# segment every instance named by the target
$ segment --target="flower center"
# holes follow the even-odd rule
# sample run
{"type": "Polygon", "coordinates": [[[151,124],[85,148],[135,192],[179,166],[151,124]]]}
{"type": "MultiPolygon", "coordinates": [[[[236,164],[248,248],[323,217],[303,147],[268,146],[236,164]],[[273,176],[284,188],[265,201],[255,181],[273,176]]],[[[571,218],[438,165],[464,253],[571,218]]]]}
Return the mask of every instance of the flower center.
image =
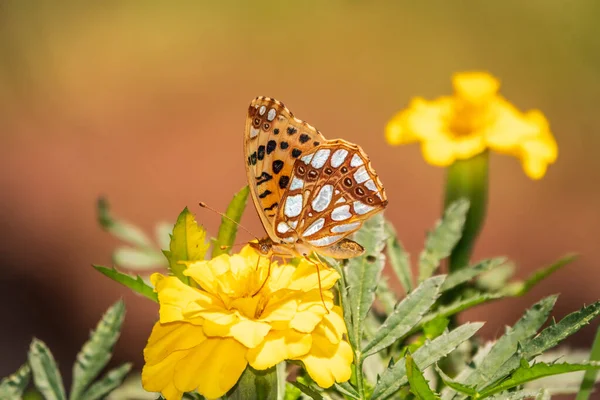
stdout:
{"type": "Polygon", "coordinates": [[[473,73],[456,74],[453,79],[454,92],[454,100],[453,109],[450,116],[449,126],[452,133],[458,136],[464,136],[472,134],[488,126],[494,122],[496,116],[493,112],[499,86],[499,81],[488,74],[484,73],[473,72],[473,73]]]}

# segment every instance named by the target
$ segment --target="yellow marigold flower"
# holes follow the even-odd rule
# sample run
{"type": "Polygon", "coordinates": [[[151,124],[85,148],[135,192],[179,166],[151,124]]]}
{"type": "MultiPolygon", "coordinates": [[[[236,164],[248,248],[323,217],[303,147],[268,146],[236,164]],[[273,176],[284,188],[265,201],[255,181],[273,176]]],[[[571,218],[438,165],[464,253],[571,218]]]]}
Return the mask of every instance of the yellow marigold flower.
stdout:
{"type": "Polygon", "coordinates": [[[219,398],[233,387],[248,364],[259,370],[267,369],[286,359],[302,361],[313,380],[322,387],[330,387],[335,382],[342,382],[350,379],[353,356],[350,346],[342,336],[347,332],[340,307],[334,305],[331,288],[339,278],[337,272],[328,268],[320,268],[322,295],[329,313],[324,308],[319,287],[316,266],[304,260],[297,266],[272,262],[270,276],[265,285],[261,288],[269,270],[269,260],[259,255],[247,245],[237,254],[230,256],[225,254],[210,260],[190,263],[184,273],[196,282],[200,288],[187,286],[175,277],[154,274],[151,278],[159,297],[161,319],[155,325],[144,351],[145,365],[142,372],[142,384],[147,391],[161,392],[167,400],[181,399],[183,392],[196,391],[208,398],[219,398]]]}
{"type": "Polygon", "coordinates": [[[386,140],[393,145],[420,142],[425,160],[432,165],[441,166],[449,166],[457,160],[468,159],[488,149],[520,158],[525,173],[532,179],[539,179],[543,177],[549,164],[555,162],[558,151],[556,143],[549,129],[547,120],[540,111],[534,110],[523,113],[498,94],[500,84],[499,80],[485,72],[456,73],[453,77],[454,95],[441,97],[431,101],[420,98],[413,99],[409,107],[395,115],[386,127],[386,140]]]}

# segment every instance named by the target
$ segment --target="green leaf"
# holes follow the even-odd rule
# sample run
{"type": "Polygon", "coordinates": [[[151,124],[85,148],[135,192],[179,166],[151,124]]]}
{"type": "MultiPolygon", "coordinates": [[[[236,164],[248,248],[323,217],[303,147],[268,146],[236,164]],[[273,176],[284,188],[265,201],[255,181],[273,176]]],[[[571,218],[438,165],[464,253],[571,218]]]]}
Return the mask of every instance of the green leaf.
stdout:
{"type": "Polygon", "coordinates": [[[468,395],[473,396],[477,394],[477,391],[473,387],[465,385],[453,380],[449,377],[436,365],[436,370],[438,374],[442,380],[447,386],[451,388],[457,392],[468,395]]]}
{"type": "Polygon", "coordinates": [[[600,368],[600,363],[578,364],[571,364],[567,363],[555,364],[537,363],[530,367],[527,361],[523,359],[519,368],[514,371],[508,379],[504,380],[499,384],[485,390],[480,393],[480,398],[484,398],[524,384],[525,383],[548,376],[566,373],[600,368]]]}
{"type": "Polygon", "coordinates": [[[232,200],[229,204],[225,214],[228,218],[222,217],[218,233],[217,238],[213,240],[212,258],[216,258],[218,255],[230,253],[232,247],[234,243],[237,234],[238,226],[247,203],[247,199],[249,194],[249,187],[245,185],[239,192],[235,194],[232,200]]]}
{"type": "Polygon", "coordinates": [[[516,267],[513,262],[506,262],[506,263],[482,274],[476,279],[474,286],[479,289],[486,292],[497,292],[505,289],[508,281],[515,273],[516,267]]]}
{"type": "Polygon", "coordinates": [[[86,392],[81,397],[81,399],[90,400],[96,400],[105,398],[108,394],[120,386],[133,365],[130,363],[126,363],[111,370],[104,375],[102,379],[92,384],[86,392]]]}
{"type": "Polygon", "coordinates": [[[170,243],[170,236],[172,229],[172,224],[165,222],[158,222],[155,227],[155,233],[156,239],[160,249],[164,250],[169,249],[170,243]]]}
{"type": "Polygon", "coordinates": [[[106,199],[101,197],[97,202],[97,219],[102,228],[116,237],[122,240],[142,248],[153,248],[152,242],[146,234],[139,228],[127,222],[117,220],[111,215],[109,203],[106,199]]]}
{"type": "Polygon", "coordinates": [[[410,386],[411,392],[415,395],[417,399],[422,400],[439,400],[440,398],[430,387],[428,382],[423,375],[423,374],[417,365],[414,361],[412,356],[409,353],[405,358],[405,367],[407,372],[407,376],[410,386]]]}
{"type": "Polygon", "coordinates": [[[266,370],[258,371],[249,366],[248,366],[232,390],[228,393],[226,399],[231,400],[277,400],[278,396],[278,387],[276,366],[266,370]]]}
{"type": "Polygon", "coordinates": [[[484,260],[471,267],[463,268],[451,273],[446,279],[443,284],[441,290],[443,292],[447,291],[467,282],[481,274],[486,272],[506,262],[506,258],[496,258],[494,259],[484,260]]]}
{"type": "MultiPolygon", "coordinates": [[[[594,388],[596,382],[597,370],[587,370],[581,383],[580,391],[577,394],[576,400],[587,400],[594,388]]],[[[595,337],[590,354],[589,361],[596,361],[600,360],[600,327],[598,327],[596,333],[595,337]]]]}
{"type": "Polygon", "coordinates": [[[596,302],[568,315],[558,322],[547,327],[535,337],[529,339],[522,343],[522,354],[515,354],[503,364],[489,382],[490,384],[504,378],[519,367],[522,358],[529,360],[549,349],[552,348],[569,336],[573,334],[586,325],[594,318],[600,314],[600,302],[596,302]]]}
{"type": "Polygon", "coordinates": [[[387,253],[390,264],[403,288],[405,293],[409,293],[413,289],[412,278],[412,270],[411,270],[409,254],[406,252],[398,238],[393,226],[390,222],[386,221],[385,226],[385,233],[389,236],[386,242],[387,253]]]}
{"type": "Polygon", "coordinates": [[[203,260],[210,245],[205,242],[206,233],[204,229],[196,223],[194,216],[186,207],[179,215],[171,236],[170,251],[163,251],[169,262],[169,270],[184,283],[189,285],[189,277],[183,275],[183,271],[187,268],[183,262],[187,262],[203,260]]]}
{"type": "Polygon", "coordinates": [[[386,316],[392,313],[395,307],[397,300],[395,293],[392,292],[388,284],[388,280],[386,276],[381,276],[376,289],[376,296],[384,310],[386,316]]]}
{"type": "Polygon", "coordinates": [[[65,400],[66,398],[62,379],[55,360],[51,352],[44,342],[34,338],[30,346],[28,357],[28,361],[32,371],[34,382],[36,387],[47,400],[65,400]]]}
{"type": "Polygon", "coordinates": [[[510,287],[510,294],[513,296],[521,296],[530,291],[533,287],[556,271],[567,265],[576,259],[578,255],[572,254],[564,257],[547,267],[538,270],[531,274],[525,281],[512,284],[510,287]]]}
{"type": "Polygon", "coordinates": [[[517,350],[518,345],[536,334],[545,322],[554,306],[558,296],[549,296],[535,304],[529,309],[525,313],[514,326],[505,333],[492,347],[487,355],[483,359],[478,367],[474,371],[462,381],[468,385],[474,385],[479,388],[484,384],[490,381],[504,363],[514,355],[517,350]]]}
{"type": "Polygon", "coordinates": [[[19,399],[23,394],[29,383],[31,374],[31,370],[28,364],[23,364],[17,371],[11,375],[2,379],[0,382],[0,399],[19,399]]]}
{"type": "Polygon", "coordinates": [[[432,276],[433,272],[437,269],[442,259],[448,257],[456,244],[460,239],[465,221],[467,212],[469,208],[469,203],[466,199],[461,199],[449,205],[445,212],[442,220],[438,221],[433,231],[428,234],[425,244],[425,248],[420,255],[419,260],[419,281],[422,281],[432,276]]]}
{"type": "Polygon", "coordinates": [[[345,269],[347,278],[348,295],[349,305],[352,315],[352,319],[351,330],[347,333],[352,336],[354,344],[360,344],[362,338],[363,322],[374,300],[376,287],[381,275],[385,262],[385,256],[381,253],[385,244],[384,238],[385,234],[383,224],[383,216],[379,214],[366,221],[362,228],[355,235],[353,239],[365,248],[365,253],[361,256],[349,260],[345,269]]]}
{"type": "Polygon", "coordinates": [[[348,382],[344,382],[342,383],[335,383],[334,386],[338,391],[346,396],[356,400],[360,400],[360,396],[359,394],[353,386],[348,382]]]}
{"type": "Polygon", "coordinates": [[[144,296],[153,301],[158,303],[158,297],[153,288],[144,282],[142,278],[138,275],[135,277],[119,272],[113,267],[112,269],[103,266],[93,265],[96,270],[113,280],[127,287],[135,292],[144,296]]]}
{"type": "Polygon", "coordinates": [[[440,287],[444,281],[445,275],[430,278],[425,281],[401,301],[397,305],[394,310],[383,323],[371,341],[365,345],[362,351],[365,357],[381,351],[395,342],[404,338],[411,329],[421,320],[423,316],[435,302],[439,295],[440,287]]]}
{"type": "Polygon", "coordinates": [[[125,247],[119,247],[114,252],[112,257],[113,259],[113,263],[121,267],[134,270],[143,270],[166,266],[167,264],[162,253],[153,250],[125,247]]]}
{"type": "Polygon", "coordinates": [[[309,397],[314,400],[325,400],[323,396],[318,392],[310,387],[303,384],[297,381],[295,382],[291,382],[291,384],[298,388],[301,392],[309,397]]]}
{"type": "MultiPolygon", "coordinates": [[[[432,364],[436,363],[477,332],[483,324],[481,323],[466,323],[455,329],[442,335],[430,342],[428,342],[414,352],[413,357],[414,361],[423,369],[427,368],[432,364]]],[[[406,365],[403,359],[400,359],[383,373],[373,391],[372,400],[385,399],[390,397],[408,382],[406,375],[406,365]]]]}
{"type": "Polygon", "coordinates": [[[76,400],[82,398],[86,399],[89,397],[81,397],[85,390],[93,381],[107,364],[111,357],[112,349],[119,337],[122,324],[125,312],[125,307],[123,301],[118,301],[108,309],[97,326],[95,331],[91,333],[90,338],[83,346],[73,367],[73,382],[70,394],[70,400],[76,400]]]}

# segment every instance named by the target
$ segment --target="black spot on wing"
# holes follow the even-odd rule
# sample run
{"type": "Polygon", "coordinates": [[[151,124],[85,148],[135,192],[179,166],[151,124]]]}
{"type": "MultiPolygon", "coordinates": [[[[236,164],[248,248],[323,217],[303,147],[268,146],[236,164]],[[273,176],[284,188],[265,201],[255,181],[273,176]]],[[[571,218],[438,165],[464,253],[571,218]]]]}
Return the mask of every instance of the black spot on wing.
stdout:
{"type": "Polygon", "coordinates": [[[273,152],[276,148],[277,147],[277,143],[275,140],[271,140],[267,143],[266,150],[266,154],[268,155],[273,152]]]}
{"type": "Polygon", "coordinates": [[[280,144],[280,148],[283,150],[287,149],[289,146],[288,142],[282,141],[280,144]]]}
{"type": "Polygon", "coordinates": [[[289,135],[293,135],[293,134],[297,133],[297,129],[291,126],[287,128],[287,132],[289,135]]]}
{"type": "Polygon", "coordinates": [[[264,159],[265,151],[265,147],[266,146],[262,145],[260,146],[259,146],[257,154],[258,160],[262,160],[264,159]]]}
{"type": "Polygon", "coordinates": [[[281,160],[274,160],[272,164],[272,168],[274,173],[277,174],[281,171],[284,165],[284,162],[281,160]]]}
{"type": "Polygon", "coordinates": [[[279,134],[280,130],[277,128],[276,127],[273,131],[274,134],[277,135],[279,134]]]}
{"type": "Polygon", "coordinates": [[[284,175],[280,177],[279,182],[279,187],[282,189],[286,189],[289,182],[289,176],[284,175]]]}
{"type": "Polygon", "coordinates": [[[264,198],[272,193],[271,191],[267,189],[268,190],[266,190],[262,193],[259,195],[259,198],[263,199],[264,198]]]}
{"type": "Polygon", "coordinates": [[[257,182],[255,183],[258,185],[259,185],[272,179],[273,177],[273,176],[265,172],[261,172],[263,173],[258,177],[256,177],[257,182]]]}
{"type": "Polygon", "coordinates": [[[278,207],[278,203],[276,202],[274,203],[269,207],[262,209],[265,211],[269,211],[274,209],[274,208],[278,207]]]}
{"type": "Polygon", "coordinates": [[[297,149],[293,149],[291,155],[292,153],[292,157],[297,158],[302,154],[301,150],[297,149]]]}
{"type": "Polygon", "coordinates": [[[309,141],[310,140],[310,136],[306,134],[301,134],[299,137],[299,139],[300,143],[304,143],[303,144],[309,141]]]}

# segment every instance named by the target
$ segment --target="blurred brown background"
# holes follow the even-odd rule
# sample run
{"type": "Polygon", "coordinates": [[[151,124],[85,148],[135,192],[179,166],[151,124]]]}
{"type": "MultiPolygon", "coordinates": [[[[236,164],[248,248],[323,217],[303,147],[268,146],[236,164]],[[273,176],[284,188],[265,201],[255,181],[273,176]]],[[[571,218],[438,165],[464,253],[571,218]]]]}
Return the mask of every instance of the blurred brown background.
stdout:
{"type": "MultiPolygon", "coordinates": [[[[512,324],[527,306],[548,294],[561,293],[555,312],[556,318],[598,299],[600,270],[596,255],[600,228],[600,178],[598,105],[600,98],[600,4],[596,1],[504,1],[416,2],[339,0],[324,2],[157,2],[0,2],[0,229],[0,377],[10,373],[23,363],[32,334],[47,342],[68,376],[77,350],[108,305],[123,296],[129,311],[115,358],[134,361],[141,368],[141,352],[157,314],[156,306],[94,272],[90,263],[108,264],[116,241],[97,227],[94,202],[101,193],[109,198],[116,214],[150,230],[158,220],[172,221],[187,204],[211,233],[215,233],[220,218],[197,208],[198,200],[223,210],[233,193],[245,185],[242,139],[246,107],[257,94],[282,99],[296,115],[315,125],[329,138],[341,137],[364,146],[386,187],[390,203],[387,212],[414,260],[422,247],[425,232],[440,214],[444,170],[426,165],[417,146],[390,148],[384,141],[383,128],[388,119],[416,94],[430,98],[449,93],[452,72],[477,69],[490,71],[503,81],[501,92],[523,110],[539,108],[548,116],[561,153],[543,180],[536,182],[527,179],[516,159],[492,155],[489,216],[474,257],[505,255],[517,261],[519,278],[573,250],[582,256],[523,298],[507,300],[466,313],[463,320],[487,320],[484,333],[489,339],[502,333],[504,324],[512,324]]],[[[590,346],[596,323],[572,338],[571,345],[590,346]]],[[[263,234],[252,206],[242,221],[249,229],[263,234]]]]}

